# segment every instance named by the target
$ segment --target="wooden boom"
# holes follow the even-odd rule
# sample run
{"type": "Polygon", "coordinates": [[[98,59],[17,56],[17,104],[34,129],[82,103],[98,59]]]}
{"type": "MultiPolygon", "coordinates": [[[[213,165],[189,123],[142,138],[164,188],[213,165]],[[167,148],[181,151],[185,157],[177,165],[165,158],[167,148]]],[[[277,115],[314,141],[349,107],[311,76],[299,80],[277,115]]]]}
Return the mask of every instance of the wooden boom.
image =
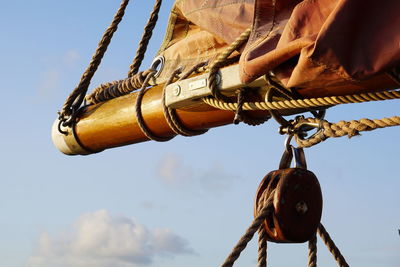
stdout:
{"type": "MultiPolygon", "coordinates": [[[[58,130],[59,120],[55,121],[52,131],[52,138],[55,145],[61,152],[70,155],[84,155],[99,152],[105,149],[141,142],[149,140],[139,126],[136,115],[135,108],[138,91],[130,94],[97,104],[88,106],[84,108],[72,128],[61,127],[67,134],[63,134],[58,130]]],[[[200,75],[193,77],[168,85],[166,89],[166,102],[167,106],[175,108],[177,115],[183,126],[190,130],[203,130],[232,123],[234,115],[233,111],[227,111],[216,109],[202,102],[201,98],[210,95],[208,72],[200,75]]],[[[153,86],[146,91],[141,102],[142,115],[146,126],[155,135],[161,137],[172,137],[177,134],[169,127],[163,111],[162,100],[163,84],[153,86]]],[[[396,83],[382,75],[378,75],[366,81],[355,84],[347,84],[330,88],[300,88],[296,91],[304,97],[316,97],[330,95],[339,95],[375,91],[379,88],[395,88],[396,83]]],[[[219,70],[220,80],[219,85],[221,92],[228,96],[234,96],[237,89],[244,87],[252,88],[256,98],[264,99],[265,95],[268,90],[267,79],[263,76],[244,86],[239,79],[239,66],[235,65],[219,70]]],[[[269,116],[269,111],[248,111],[252,117],[263,118],[269,116]]],[[[278,111],[283,115],[294,114],[305,111],[300,109],[278,111]]]]}
{"type": "MultiPolygon", "coordinates": [[[[149,140],[141,130],[138,124],[135,109],[136,100],[138,93],[135,92],[128,95],[113,99],[109,101],[86,107],[82,112],[77,122],[72,129],[68,128],[62,128],[69,133],[66,136],[58,131],[58,120],[55,121],[52,130],[52,138],[55,145],[61,152],[70,155],[82,155],[94,153],[109,148],[132,144],[149,140]]],[[[207,129],[232,123],[234,115],[233,111],[227,111],[219,110],[199,102],[198,106],[182,109],[177,109],[177,116],[186,128],[193,130],[207,129]]],[[[141,108],[144,121],[148,128],[156,135],[162,137],[171,137],[176,135],[169,126],[163,114],[162,101],[162,86],[155,86],[148,89],[143,98],[141,108]]],[[[268,112],[252,112],[258,117],[266,116],[268,112]]]]}

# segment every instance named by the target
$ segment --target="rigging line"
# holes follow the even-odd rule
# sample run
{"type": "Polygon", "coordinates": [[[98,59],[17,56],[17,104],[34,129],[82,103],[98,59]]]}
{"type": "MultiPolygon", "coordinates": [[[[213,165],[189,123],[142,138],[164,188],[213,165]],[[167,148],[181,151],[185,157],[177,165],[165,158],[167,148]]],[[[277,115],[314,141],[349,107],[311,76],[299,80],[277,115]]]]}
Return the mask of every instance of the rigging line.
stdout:
{"type": "Polygon", "coordinates": [[[152,36],[153,30],[156,25],[158,18],[158,16],[162,2],[162,0],[156,0],[153,10],[147,23],[144,29],[144,31],[140,42],[137,50],[136,55],[131,65],[130,64],[130,69],[128,73],[128,77],[132,77],[134,75],[138,73],[140,67],[147,49],[148,44],[152,36]]]}
{"type": "MultiPolygon", "coordinates": [[[[360,103],[375,101],[379,101],[396,99],[400,99],[400,90],[394,90],[390,91],[374,92],[368,93],[358,94],[338,96],[322,97],[316,98],[300,99],[286,100],[282,101],[260,102],[246,102],[242,105],[244,110],[271,110],[292,109],[301,108],[324,107],[337,105],[341,104],[360,103]]],[[[235,111],[239,105],[236,103],[232,103],[218,100],[214,98],[210,97],[206,97],[201,99],[207,104],[213,107],[223,110],[230,110],[235,111]]]]}
{"type": "Polygon", "coordinates": [[[125,10],[130,0],[123,0],[118,10],[114,16],[112,22],[103,35],[93,56],[86,70],[83,74],[78,85],[69,96],[66,100],[59,114],[60,121],[63,121],[63,126],[72,126],[73,120],[69,119],[77,110],[81,105],[84,99],[86,93],[90,84],[91,80],[99,66],[111,40],[119,25],[125,13],[125,10]]]}

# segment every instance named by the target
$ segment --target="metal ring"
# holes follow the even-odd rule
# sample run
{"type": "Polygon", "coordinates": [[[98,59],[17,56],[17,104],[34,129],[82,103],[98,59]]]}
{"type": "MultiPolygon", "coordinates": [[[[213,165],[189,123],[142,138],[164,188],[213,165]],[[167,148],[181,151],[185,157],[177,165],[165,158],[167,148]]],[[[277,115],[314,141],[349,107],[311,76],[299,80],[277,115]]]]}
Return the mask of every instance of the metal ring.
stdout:
{"type": "Polygon", "coordinates": [[[150,69],[155,70],[156,72],[153,77],[158,77],[161,73],[164,67],[165,63],[165,58],[163,56],[159,56],[155,58],[154,59],[151,64],[150,69]]]}

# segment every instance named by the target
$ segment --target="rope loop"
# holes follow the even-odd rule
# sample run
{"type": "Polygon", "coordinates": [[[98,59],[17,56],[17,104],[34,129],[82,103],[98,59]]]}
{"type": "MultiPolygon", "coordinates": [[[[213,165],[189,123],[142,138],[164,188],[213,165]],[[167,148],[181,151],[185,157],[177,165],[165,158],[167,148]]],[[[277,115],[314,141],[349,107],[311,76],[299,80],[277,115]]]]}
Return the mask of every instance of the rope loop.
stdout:
{"type": "Polygon", "coordinates": [[[167,107],[165,98],[166,96],[166,90],[167,86],[171,84],[174,80],[174,79],[178,78],[178,80],[182,80],[188,78],[192,74],[202,68],[206,66],[207,62],[203,62],[196,65],[184,73],[179,77],[182,72],[182,68],[179,68],[173,72],[171,76],[165,84],[163,88],[162,99],[163,112],[167,122],[171,129],[178,135],[187,136],[185,137],[200,135],[206,133],[209,129],[203,130],[192,130],[185,127],[178,117],[175,110],[171,108],[167,107]]]}
{"type": "Polygon", "coordinates": [[[218,100],[222,101],[229,102],[229,98],[221,94],[219,90],[219,86],[221,81],[219,74],[219,69],[229,63],[229,57],[232,53],[243,45],[248,40],[251,33],[251,28],[248,28],[232,43],[220,54],[210,67],[209,72],[209,79],[211,94],[218,100]]]}
{"type": "Polygon", "coordinates": [[[135,107],[137,121],[139,126],[143,133],[148,139],[156,141],[163,142],[171,140],[174,136],[170,137],[164,137],[158,136],[151,131],[146,124],[143,117],[141,108],[141,104],[143,97],[145,93],[148,89],[149,82],[154,76],[157,71],[155,70],[151,70],[146,77],[142,87],[137,96],[135,107]]]}
{"type": "Polygon", "coordinates": [[[237,93],[237,109],[236,109],[234,118],[233,123],[237,125],[241,122],[251,126],[256,126],[264,123],[270,119],[271,118],[270,114],[268,114],[264,117],[263,118],[259,118],[253,117],[247,112],[243,110],[243,106],[245,102],[245,98],[246,96],[249,92],[249,88],[244,87],[240,89],[239,89],[237,93]]]}

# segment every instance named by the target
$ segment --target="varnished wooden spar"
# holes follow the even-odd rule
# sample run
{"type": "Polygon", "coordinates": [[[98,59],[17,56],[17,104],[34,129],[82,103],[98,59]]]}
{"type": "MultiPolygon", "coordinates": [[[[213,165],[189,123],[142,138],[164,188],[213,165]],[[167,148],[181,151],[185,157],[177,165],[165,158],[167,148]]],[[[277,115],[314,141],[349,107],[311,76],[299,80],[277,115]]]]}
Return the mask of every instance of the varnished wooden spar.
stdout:
{"type": "MultiPolygon", "coordinates": [[[[138,124],[135,111],[135,106],[137,93],[133,93],[125,96],[110,100],[106,102],[87,107],[79,117],[78,121],[72,130],[68,128],[69,134],[66,136],[58,132],[57,126],[59,121],[55,122],[53,128],[53,141],[57,148],[63,153],[72,155],[81,154],[88,154],[100,151],[109,148],[146,141],[148,140],[141,130],[138,124]]],[[[200,102],[199,105],[186,109],[177,109],[177,115],[185,127],[194,130],[207,129],[232,123],[234,115],[232,111],[218,110],[200,102]]],[[[147,90],[143,98],[141,108],[144,120],[149,129],[158,136],[165,137],[175,136],[175,134],[168,125],[163,113],[162,102],[162,86],[155,86],[147,90]]],[[[254,113],[258,117],[266,116],[266,112],[259,113],[254,113]]]]}
{"type": "MultiPolygon", "coordinates": [[[[80,154],[82,155],[94,153],[109,148],[142,142],[148,139],[138,125],[135,109],[138,92],[134,93],[98,104],[86,107],[81,113],[72,129],[68,128],[62,128],[69,134],[65,135],[58,131],[58,120],[54,123],[52,133],[53,142],[58,149],[65,154],[74,155],[80,154]]],[[[219,110],[205,104],[201,101],[202,97],[210,95],[209,78],[206,73],[171,84],[166,89],[166,102],[168,106],[176,109],[178,118],[187,129],[194,130],[201,130],[229,124],[233,121],[234,113],[230,111],[219,110]]],[[[144,121],[149,130],[155,135],[161,137],[173,137],[175,134],[169,126],[163,113],[162,98],[163,84],[147,89],[142,100],[141,108],[144,121]]],[[[297,92],[304,97],[316,97],[328,95],[337,95],[355,92],[368,92],[375,91],[379,88],[394,88],[395,83],[383,75],[365,81],[340,87],[336,86],[332,89],[316,88],[309,89],[305,88],[298,88],[297,92]]],[[[239,65],[234,65],[220,70],[220,80],[219,84],[221,92],[228,96],[233,96],[237,89],[244,87],[239,78],[239,65]]],[[[268,88],[266,78],[263,76],[249,84],[245,84],[246,88],[253,88],[252,94],[246,96],[249,101],[259,101],[264,98],[268,88]]],[[[246,111],[251,113],[251,117],[264,118],[269,115],[268,111],[246,111]]],[[[283,116],[306,111],[303,109],[279,110],[283,116]]]]}

